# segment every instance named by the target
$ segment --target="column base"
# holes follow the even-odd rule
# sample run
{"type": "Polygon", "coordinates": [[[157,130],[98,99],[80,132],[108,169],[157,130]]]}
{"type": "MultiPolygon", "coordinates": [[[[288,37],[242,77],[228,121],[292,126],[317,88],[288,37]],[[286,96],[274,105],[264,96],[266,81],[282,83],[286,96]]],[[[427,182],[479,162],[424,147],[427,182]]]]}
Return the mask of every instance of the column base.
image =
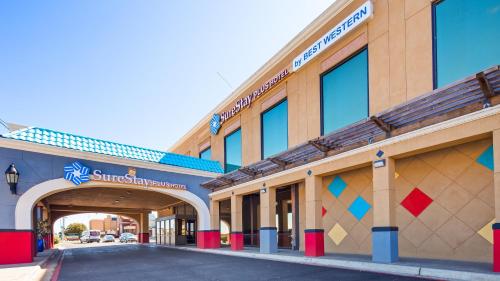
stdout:
{"type": "Polygon", "coordinates": [[[231,232],[230,236],[231,240],[231,249],[234,251],[244,250],[243,234],[242,232],[231,232]]]}
{"type": "Polygon", "coordinates": [[[138,242],[141,243],[145,243],[143,244],[149,243],[149,233],[139,233],[138,236],[138,242]]]}
{"type": "Polygon", "coordinates": [[[34,248],[35,250],[34,239],[34,232],[30,230],[0,230],[0,264],[33,263],[34,248]]]}
{"type": "Polygon", "coordinates": [[[199,230],[201,231],[197,231],[197,248],[203,249],[220,248],[220,231],[218,230],[199,230]]]}
{"type": "Polygon", "coordinates": [[[320,256],[324,256],[324,230],[322,229],[305,229],[305,256],[316,257],[320,256]]]}
{"type": "Polygon", "coordinates": [[[278,249],[277,244],[277,228],[275,227],[261,227],[260,230],[260,253],[276,253],[278,249]]]}
{"type": "Polygon", "coordinates": [[[372,227],[372,262],[388,263],[392,263],[399,260],[398,249],[398,227],[393,227],[390,226],[386,227],[372,227]]]}
{"type": "Polygon", "coordinates": [[[496,272],[500,272],[500,223],[495,223],[492,225],[493,231],[493,271],[496,272]]]}

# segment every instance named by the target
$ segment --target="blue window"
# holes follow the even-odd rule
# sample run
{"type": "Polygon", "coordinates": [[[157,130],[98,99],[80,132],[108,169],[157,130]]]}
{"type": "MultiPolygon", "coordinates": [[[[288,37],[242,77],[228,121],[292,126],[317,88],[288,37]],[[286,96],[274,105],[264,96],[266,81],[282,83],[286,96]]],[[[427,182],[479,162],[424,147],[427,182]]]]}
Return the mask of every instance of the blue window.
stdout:
{"type": "Polygon", "coordinates": [[[321,96],[322,102],[321,106],[322,114],[322,134],[325,135],[336,130],[368,117],[368,52],[366,48],[364,49],[331,70],[321,77],[321,96]]]}
{"type": "Polygon", "coordinates": [[[463,78],[500,63],[500,2],[497,0],[483,0],[479,1],[461,0],[442,0],[433,5],[434,33],[434,72],[435,87],[438,88],[463,78]]]}
{"type": "Polygon", "coordinates": [[[287,101],[286,99],[264,112],[261,117],[262,135],[262,144],[261,155],[262,159],[268,158],[268,157],[288,149],[288,110],[287,101]]]}
{"type": "Polygon", "coordinates": [[[199,153],[199,157],[200,159],[211,160],[211,148],[209,147],[199,153]]]}
{"type": "Polygon", "coordinates": [[[225,137],[224,141],[225,145],[225,172],[228,173],[232,171],[236,170],[241,167],[242,163],[242,156],[241,133],[241,129],[238,129],[225,137]]]}

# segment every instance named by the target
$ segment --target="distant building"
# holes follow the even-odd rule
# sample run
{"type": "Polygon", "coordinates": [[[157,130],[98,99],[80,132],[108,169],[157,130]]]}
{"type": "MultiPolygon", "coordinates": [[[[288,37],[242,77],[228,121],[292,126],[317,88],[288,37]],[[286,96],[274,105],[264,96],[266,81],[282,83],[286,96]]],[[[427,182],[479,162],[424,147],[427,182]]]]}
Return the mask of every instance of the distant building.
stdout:
{"type": "Polygon", "coordinates": [[[108,215],[103,219],[91,219],[89,222],[89,228],[93,230],[99,230],[107,234],[114,234],[114,235],[118,234],[118,233],[120,229],[118,226],[118,218],[115,216],[108,215]]]}
{"type": "Polygon", "coordinates": [[[129,232],[127,233],[137,234],[138,232],[139,227],[137,222],[134,220],[127,217],[121,216],[118,217],[119,232],[120,234],[122,233],[129,232]]]}

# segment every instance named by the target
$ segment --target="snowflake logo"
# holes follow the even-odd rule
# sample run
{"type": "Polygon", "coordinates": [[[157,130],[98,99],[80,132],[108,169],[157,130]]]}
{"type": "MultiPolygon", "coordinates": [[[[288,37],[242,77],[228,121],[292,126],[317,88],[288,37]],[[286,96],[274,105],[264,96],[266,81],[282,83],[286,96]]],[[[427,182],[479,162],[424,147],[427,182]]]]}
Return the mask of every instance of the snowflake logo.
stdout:
{"type": "Polygon", "coordinates": [[[78,162],[75,162],[70,165],[64,167],[64,178],[69,181],[72,181],[75,185],[79,185],[82,183],[88,182],[90,179],[89,175],[89,171],[90,171],[88,167],[84,166],[78,162]]]}
{"type": "Polygon", "coordinates": [[[221,127],[220,120],[221,119],[219,114],[214,114],[210,121],[210,130],[213,135],[216,135],[221,127]]]}

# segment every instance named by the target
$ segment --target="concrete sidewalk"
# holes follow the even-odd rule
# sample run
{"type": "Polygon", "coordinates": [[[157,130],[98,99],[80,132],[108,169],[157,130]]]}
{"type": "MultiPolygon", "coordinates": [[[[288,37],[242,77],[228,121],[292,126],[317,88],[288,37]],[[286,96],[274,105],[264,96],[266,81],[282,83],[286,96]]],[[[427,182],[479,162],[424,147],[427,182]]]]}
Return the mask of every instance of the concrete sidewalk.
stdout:
{"type": "Polygon", "coordinates": [[[46,265],[46,264],[51,257],[55,255],[59,251],[56,249],[48,249],[43,252],[37,253],[37,255],[32,263],[20,264],[4,265],[0,265],[0,280],[19,281],[24,281],[41,280],[43,277],[46,265]]]}
{"type": "Polygon", "coordinates": [[[356,270],[381,273],[445,280],[474,280],[474,281],[487,280],[500,281],[500,274],[492,272],[492,265],[483,263],[473,263],[465,262],[402,258],[399,262],[390,264],[376,263],[372,262],[370,256],[352,255],[338,255],[328,254],[322,257],[313,258],[304,256],[302,252],[280,249],[276,254],[261,254],[258,248],[246,248],[242,251],[233,251],[229,248],[209,249],[199,249],[193,246],[179,246],[149,245],[152,247],[166,247],[184,250],[217,254],[277,261],[303,264],[356,270]]]}

